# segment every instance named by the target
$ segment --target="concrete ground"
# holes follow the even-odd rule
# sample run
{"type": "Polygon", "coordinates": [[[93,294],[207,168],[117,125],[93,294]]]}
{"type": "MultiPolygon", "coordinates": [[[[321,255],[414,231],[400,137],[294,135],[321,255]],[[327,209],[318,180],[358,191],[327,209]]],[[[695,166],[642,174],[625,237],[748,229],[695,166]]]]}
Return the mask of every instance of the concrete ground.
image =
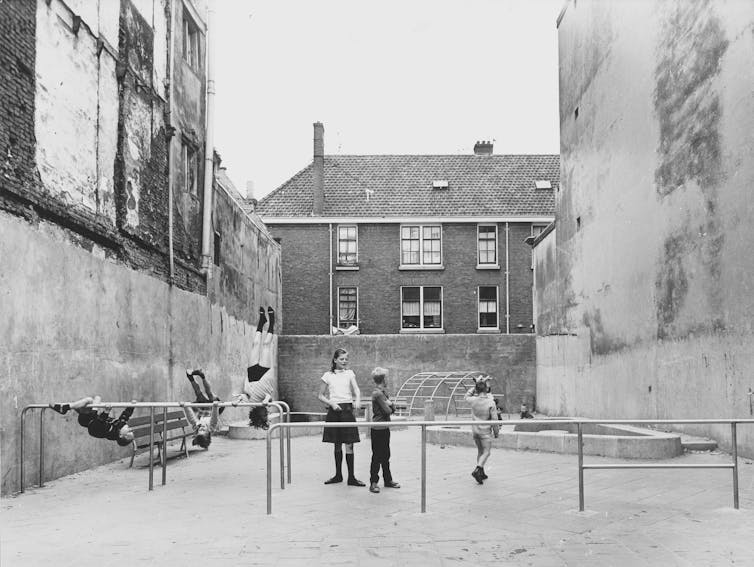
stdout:
{"type": "MultiPolygon", "coordinates": [[[[273,515],[266,515],[265,441],[216,438],[209,451],[194,451],[188,459],[170,458],[166,486],[160,485],[160,468],[155,469],[155,490],[147,491],[147,454],[130,470],[126,460],[53,481],[18,496],[1,499],[0,564],[4,567],[53,565],[57,567],[158,565],[162,567],[200,565],[334,566],[447,565],[605,566],[642,565],[674,566],[754,565],[754,467],[749,460],[740,460],[740,510],[733,510],[732,477],[730,470],[585,470],[585,512],[579,512],[577,463],[575,455],[494,450],[486,469],[490,478],[480,487],[470,476],[476,452],[471,448],[428,445],[427,513],[420,514],[420,439],[417,427],[393,432],[393,472],[403,488],[372,494],[365,488],[321,484],[332,472],[332,449],[314,437],[293,438],[293,483],[280,490],[277,453],[273,453],[273,515]]],[[[695,453],[671,460],[677,464],[731,462],[728,454],[695,453]]],[[[356,448],[357,476],[368,482],[369,443],[366,438],[356,448]]],[[[618,461],[586,456],[585,463],[618,461]]]]}

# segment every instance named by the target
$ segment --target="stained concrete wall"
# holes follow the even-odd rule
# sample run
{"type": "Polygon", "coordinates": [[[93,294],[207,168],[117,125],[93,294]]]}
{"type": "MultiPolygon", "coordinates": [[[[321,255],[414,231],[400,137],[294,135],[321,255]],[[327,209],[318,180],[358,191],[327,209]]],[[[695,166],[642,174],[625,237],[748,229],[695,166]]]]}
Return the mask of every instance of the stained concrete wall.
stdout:
{"type": "MultiPolygon", "coordinates": [[[[0,212],[0,255],[4,263],[0,276],[0,308],[5,323],[0,326],[0,413],[3,495],[19,489],[19,443],[20,411],[29,404],[68,400],[98,394],[106,401],[194,399],[183,370],[187,367],[204,367],[218,395],[224,399],[241,389],[250,357],[250,345],[256,322],[250,322],[209,301],[205,296],[187,292],[91,253],[72,243],[71,233],[43,222],[34,228],[22,219],[0,212]]],[[[109,442],[93,439],[76,422],[75,417],[45,412],[45,478],[53,479],[128,455],[128,450],[109,442]]],[[[38,413],[27,418],[26,483],[37,482],[38,413]]],[[[243,410],[226,410],[224,420],[243,419],[243,410]]],[[[265,278],[264,268],[254,277],[265,278]]]]}
{"type": "MultiPolygon", "coordinates": [[[[563,331],[577,336],[545,336],[538,338],[538,404],[548,413],[611,417],[750,417],[748,388],[753,386],[754,362],[750,350],[754,312],[754,258],[749,251],[754,235],[754,202],[749,195],[754,181],[754,97],[754,67],[750,64],[754,46],[754,3],[735,0],[724,2],[674,0],[625,2],[577,1],[568,4],[559,25],[560,73],[561,187],[556,197],[557,238],[557,275],[562,279],[554,321],[563,321],[563,331]]],[[[754,430],[747,428],[738,437],[749,454],[754,454],[754,430]]],[[[687,427],[716,437],[725,444],[726,433],[716,427],[687,427]]]]}
{"type": "Polygon", "coordinates": [[[420,372],[478,370],[494,377],[493,393],[506,395],[503,401],[507,411],[516,412],[523,400],[534,408],[535,363],[535,338],[531,335],[368,335],[346,336],[312,335],[282,335],[278,343],[278,384],[281,398],[289,403],[293,411],[323,412],[323,405],[317,398],[322,376],[328,369],[335,348],[345,348],[349,353],[350,368],[355,372],[363,398],[369,399],[374,388],[370,373],[374,367],[379,366],[389,369],[389,388],[394,394],[409,377],[420,372]]]}

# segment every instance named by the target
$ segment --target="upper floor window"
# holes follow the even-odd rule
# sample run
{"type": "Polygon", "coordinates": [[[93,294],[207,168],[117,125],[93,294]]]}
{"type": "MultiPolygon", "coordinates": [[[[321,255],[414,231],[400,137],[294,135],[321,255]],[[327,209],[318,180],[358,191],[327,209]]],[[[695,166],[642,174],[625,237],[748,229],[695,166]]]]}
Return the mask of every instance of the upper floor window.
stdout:
{"type": "Polygon", "coordinates": [[[478,310],[479,318],[478,325],[480,329],[498,329],[498,290],[497,286],[479,286],[478,291],[478,310]]]}
{"type": "Polygon", "coordinates": [[[436,329],[442,329],[442,288],[438,286],[419,286],[415,287],[401,287],[401,315],[402,319],[401,328],[417,330],[436,329]]]}
{"type": "Polygon", "coordinates": [[[478,232],[478,258],[477,263],[479,267],[498,267],[497,242],[497,224],[481,224],[477,226],[478,232]]]}
{"type": "Polygon", "coordinates": [[[200,33],[199,28],[187,9],[184,6],[183,15],[183,58],[193,69],[198,71],[201,67],[201,50],[200,33]]]}
{"type": "Polygon", "coordinates": [[[199,160],[199,154],[197,149],[193,144],[183,141],[182,153],[184,185],[184,190],[194,195],[198,194],[199,160]]]}
{"type": "Polygon", "coordinates": [[[356,225],[340,225],[338,228],[338,242],[337,246],[338,251],[337,264],[340,266],[356,266],[358,262],[358,231],[356,225]]]}
{"type": "Polygon", "coordinates": [[[213,256],[215,265],[220,267],[221,259],[221,255],[222,245],[221,247],[222,237],[220,231],[214,231],[214,252],[213,256]]]}
{"type": "Polygon", "coordinates": [[[546,224],[532,224],[531,229],[531,235],[536,237],[537,236],[542,233],[547,226],[546,224]]]}
{"type": "Polygon", "coordinates": [[[401,230],[401,266],[442,266],[442,230],[441,225],[402,225],[401,230]]]}

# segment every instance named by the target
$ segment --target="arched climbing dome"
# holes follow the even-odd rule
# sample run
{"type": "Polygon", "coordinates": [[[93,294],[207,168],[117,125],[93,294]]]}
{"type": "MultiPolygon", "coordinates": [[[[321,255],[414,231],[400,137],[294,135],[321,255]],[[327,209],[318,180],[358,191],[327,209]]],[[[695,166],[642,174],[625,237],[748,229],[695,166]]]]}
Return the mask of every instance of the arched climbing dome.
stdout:
{"type": "Polygon", "coordinates": [[[453,371],[451,372],[421,372],[410,377],[401,385],[394,398],[405,403],[405,409],[401,408],[397,415],[412,416],[420,416],[424,414],[425,400],[433,400],[435,417],[445,416],[446,421],[449,415],[455,417],[468,415],[469,405],[463,400],[467,390],[475,385],[475,378],[487,375],[479,371],[453,371]]]}

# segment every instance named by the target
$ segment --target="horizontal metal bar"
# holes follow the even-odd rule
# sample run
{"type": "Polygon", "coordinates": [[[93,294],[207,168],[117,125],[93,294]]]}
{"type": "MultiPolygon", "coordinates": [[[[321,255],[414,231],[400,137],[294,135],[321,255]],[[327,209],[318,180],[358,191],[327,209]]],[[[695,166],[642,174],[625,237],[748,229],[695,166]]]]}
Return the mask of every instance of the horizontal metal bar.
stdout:
{"type": "Polygon", "coordinates": [[[693,468],[702,469],[714,469],[712,468],[729,469],[734,468],[733,463],[721,464],[677,464],[673,465],[669,464],[652,464],[649,463],[645,464],[583,464],[581,468],[588,469],[669,469],[673,468],[682,469],[689,469],[693,468]]]}
{"type": "MultiPolygon", "coordinates": [[[[140,408],[156,408],[173,407],[177,408],[184,407],[199,407],[210,408],[216,405],[219,407],[257,407],[275,405],[275,401],[267,403],[251,402],[209,402],[205,403],[195,402],[139,402],[135,403],[129,402],[119,402],[91,404],[85,407],[99,409],[121,407],[125,408],[129,407],[140,408]]],[[[49,409],[49,404],[30,404],[23,409],[49,409]]]]}

